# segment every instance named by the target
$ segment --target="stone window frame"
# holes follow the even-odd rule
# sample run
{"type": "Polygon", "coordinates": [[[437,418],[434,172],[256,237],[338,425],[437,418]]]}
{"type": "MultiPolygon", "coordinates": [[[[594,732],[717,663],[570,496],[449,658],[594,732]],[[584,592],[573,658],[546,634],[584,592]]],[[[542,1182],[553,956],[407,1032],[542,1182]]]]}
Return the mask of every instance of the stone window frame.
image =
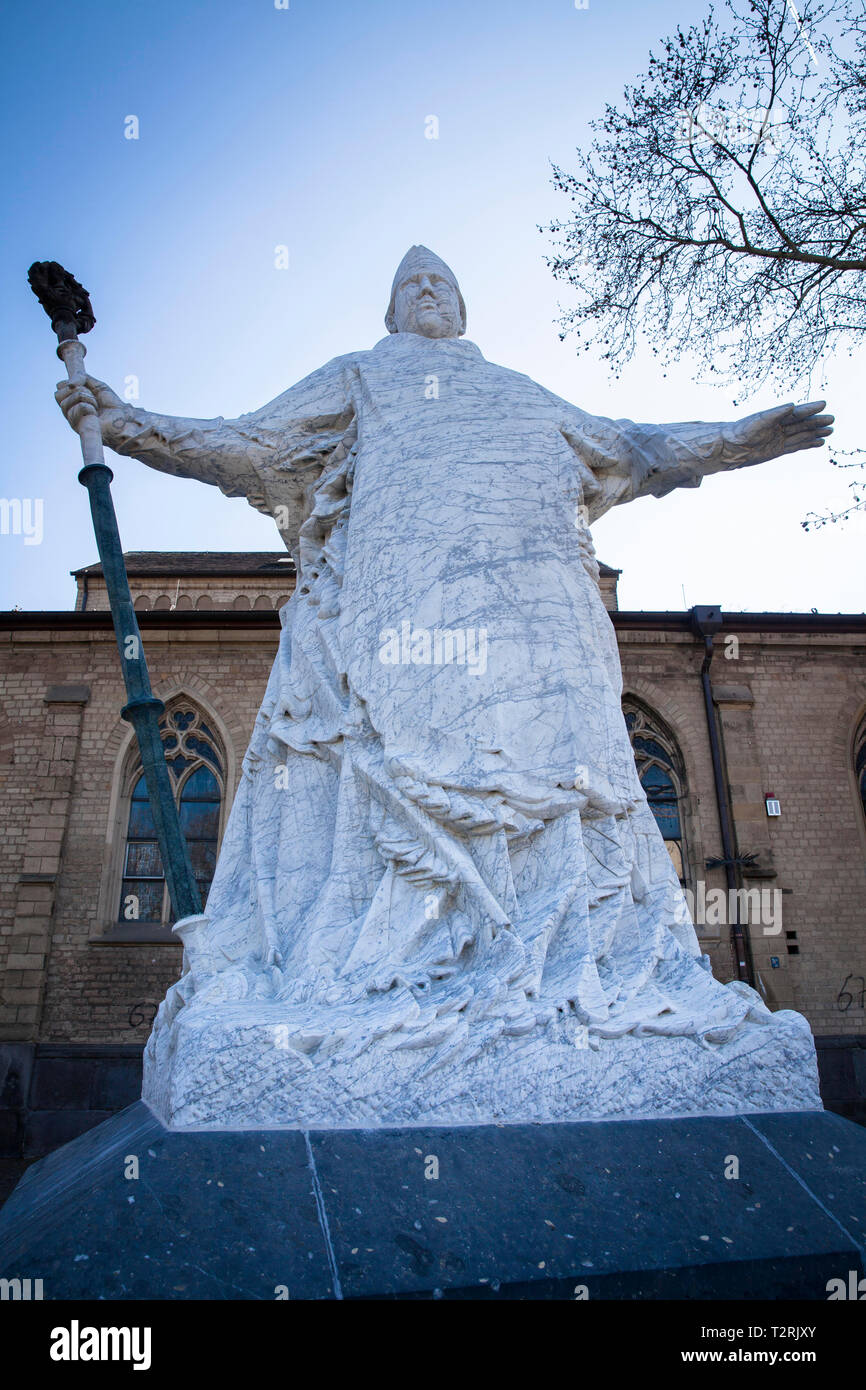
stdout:
{"type": "MultiPolygon", "coordinates": [[[[112,786],[110,821],[110,849],[106,857],[100,890],[98,920],[100,928],[90,941],[98,943],[141,943],[179,945],[170,921],[162,924],[117,920],[125,867],[130,807],[133,791],[141,771],[140,757],[134,732],[130,730],[117,760],[112,786]]],[[[212,730],[213,740],[220,757],[222,770],[219,774],[211,767],[220,788],[220,811],[217,842],[218,858],[234,794],[232,745],[222,722],[200,697],[182,688],[165,697],[166,715],[182,707],[194,709],[199,719],[212,730]]],[[[184,775],[184,783],[196,768],[189,768],[184,775]]],[[[209,766],[203,758],[200,765],[209,766]]]]}

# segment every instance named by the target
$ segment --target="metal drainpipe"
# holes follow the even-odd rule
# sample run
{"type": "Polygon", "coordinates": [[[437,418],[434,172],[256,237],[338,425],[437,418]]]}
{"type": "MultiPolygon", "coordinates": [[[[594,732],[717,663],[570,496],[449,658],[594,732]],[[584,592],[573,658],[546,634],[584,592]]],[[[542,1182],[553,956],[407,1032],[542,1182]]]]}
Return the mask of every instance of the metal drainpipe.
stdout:
{"type": "Polygon", "coordinates": [[[714,653],[714,635],[723,626],[720,606],[696,606],[691,609],[693,627],[704,638],[704,657],[701,669],[701,678],[721,835],[729,906],[733,905],[730,926],[730,940],[738,978],[754,987],[755,982],[748,934],[740,920],[737,873],[735,867],[736,855],[727,785],[723,769],[723,758],[720,734],[713,702],[709,671],[714,653]]]}

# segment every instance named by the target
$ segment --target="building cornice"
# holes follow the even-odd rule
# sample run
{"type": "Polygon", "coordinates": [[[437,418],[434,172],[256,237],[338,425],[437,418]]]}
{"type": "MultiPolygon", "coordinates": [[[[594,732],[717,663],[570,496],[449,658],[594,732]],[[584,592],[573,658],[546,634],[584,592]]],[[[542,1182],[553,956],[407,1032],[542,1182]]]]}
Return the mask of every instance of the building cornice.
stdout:
{"type": "MultiPolygon", "coordinates": [[[[739,613],[722,612],[723,630],[727,633],[766,633],[866,635],[866,614],[739,613]]],[[[279,613],[273,610],[208,609],[204,610],[136,610],[136,617],[142,630],[274,630],[279,629],[279,613]]],[[[0,611],[0,632],[70,630],[81,634],[113,628],[109,610],[61,611],[0,611]]],[[[640,611],[612,610],[609,615],[616,631],[680,632],[694,634],[691,611],[640,611]]]]}
{"type": "MultiPolygon", "coordinates": [[[[223,629],[279,629],[279,613],[274,610],[261,609],[237,610],[210,609],[206,610],[136,610],[136,618],[141,630],[152,629],[187,630],[196,628],[208,630],[223,629]]],[[[70,630],[85,633],[90,629],[98,631],[113,628],[110,610],[61,610],[55,611],[0,612],[0,631],[41,630],[70,630]]]]}
{"type": "MultiPolygon", "coordinates": [[[[724,633],[747,633],[752,632],[813,634],[817,633],[866,635],[866,614],[818,614],[763,612],[729,612],[723,610],[720,614],[724,633]]],[[[694,635],[692,611],[639,611],[617,610],[608,614],[616,630],[676,631],[694,635]]]]}

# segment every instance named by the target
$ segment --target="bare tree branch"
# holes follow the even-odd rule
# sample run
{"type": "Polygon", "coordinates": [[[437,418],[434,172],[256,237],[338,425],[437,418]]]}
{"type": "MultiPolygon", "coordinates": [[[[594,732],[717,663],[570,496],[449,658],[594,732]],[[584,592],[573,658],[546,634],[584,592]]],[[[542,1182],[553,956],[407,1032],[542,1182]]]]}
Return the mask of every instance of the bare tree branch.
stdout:
{"type": "Polygon", "coordinates": [[[574,334],[580,349],[596,348],[615,370],[630,359],[642,335],[665,362],[690,353],[713,375],[736,383],[746,395],[771,379],[784,380],[788,389],[825,365],[827,356],[866,330],[866,0],[803,0],[797,17],[787,0],[726,0],[721,11],[663,41],[644,73],[624,93],[623,110],[607,105],[587,154],[578,151],[575,173],[553,165],[553,183],[571,202],[569,217],[551,224],[554,254],[547,258],[554,275],[574,290],[574,303],[561,314],[561,337],[574,334]]]}

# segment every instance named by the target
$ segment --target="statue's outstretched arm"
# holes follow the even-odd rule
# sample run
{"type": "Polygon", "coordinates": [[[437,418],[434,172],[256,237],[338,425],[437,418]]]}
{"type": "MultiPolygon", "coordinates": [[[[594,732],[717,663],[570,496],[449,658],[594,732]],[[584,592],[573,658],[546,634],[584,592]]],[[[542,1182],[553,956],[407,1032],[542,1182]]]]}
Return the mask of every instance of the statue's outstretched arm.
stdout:
{"type": "Polygon", "coordinates": [[[834,417],[823,413],[825,401],[817,401],[799,405],[788,404],[754,414],[737,421],[724,423],[689,422],[654,426],[632,426],[643,466],[643,478],[636,476],[633,496],[649,495],[662,496],[678,486],[697,486],[706,474],[753,465],[804,449],[821,447],[832,432],[834,417]]]}
{"type": "Polygon", "coordinates": [[[832,430],[834,416],[823,414],[824,401],[795,406],[788,404],[729,423],[689,422],[657,425],[590,416],[570,406],[562,432],[589,471],[584,481],[584,498],[588,506],[590,522],[595,520],[613,506],[647,495],[662,497],[677,487],[697,487],[707,474],[756,464],[802,449],[821,447],[832,430]]]}
{"type": "Polygon", "coordinates": [[[89,404],[97,407],[105,445],[121,455],[130,455],[163,472],[216,485],[229,496],[249,496],[257,487],[257,470],[272,454],[276,443],[269,431],[257,429],[254,415],[242,421],[222,419],[189,419],[156,414],[120,399],[109,386],[88,376],[84,383],[60,382],[55,395],[65,416],[73,428],[77,428],[82,406],[89,404]]]}

